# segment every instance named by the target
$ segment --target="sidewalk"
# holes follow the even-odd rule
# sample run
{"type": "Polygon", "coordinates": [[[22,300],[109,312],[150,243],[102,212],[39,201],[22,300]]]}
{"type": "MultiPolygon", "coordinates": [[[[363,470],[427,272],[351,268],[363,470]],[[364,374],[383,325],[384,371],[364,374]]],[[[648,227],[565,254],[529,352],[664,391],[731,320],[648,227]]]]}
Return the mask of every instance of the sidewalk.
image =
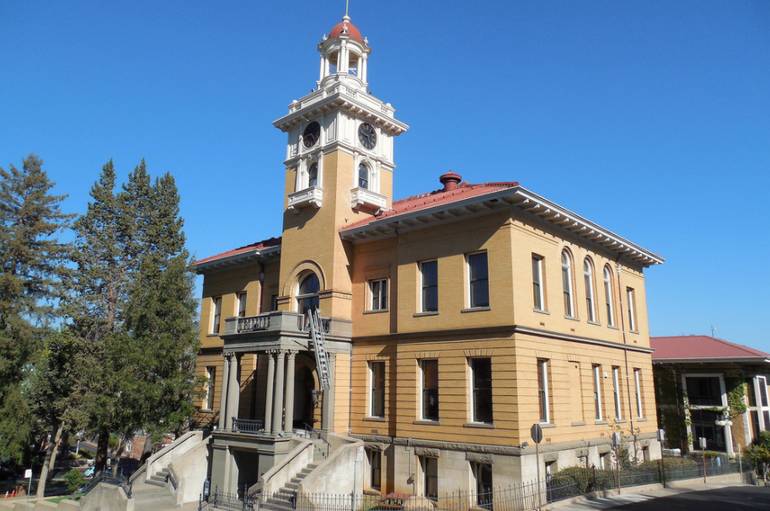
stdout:
{"type": "Polygon", "coordinates": [[[741,481],[740,474],[727,474],[710,478],[705,485],[702,478],[677,481],[671,482],[666,489],[659,484],[655,484],[636,487],[622,488],[620,495],[615,491],[607,492],[606,496],[586,497],[578,497],[557,502],[547,505],[543,509],[548,511],[565,510],[586,510],[609,509],[628,504],[643,502],[662,497],[674,496],[684,493],[747,485],[741,481]]]}

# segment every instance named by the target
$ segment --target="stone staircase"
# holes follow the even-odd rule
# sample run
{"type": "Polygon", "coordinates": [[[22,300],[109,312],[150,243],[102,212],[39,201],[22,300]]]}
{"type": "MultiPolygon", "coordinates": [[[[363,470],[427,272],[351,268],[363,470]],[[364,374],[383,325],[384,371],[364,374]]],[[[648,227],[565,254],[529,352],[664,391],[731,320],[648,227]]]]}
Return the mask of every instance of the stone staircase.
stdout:
{"type": "Polygon", "coordinates": [[[163,468],[163,469],[153,475],[150,479],[146,480],[146,484],[166,488],[169,475],[169,471],[167,468],[163,468]]]}
{"type": "Polygon", "coordinates": [[[162,484],[157,481],[136,482],[133,487],[132,497],[134,501],[134,507],[135,511],[170,511],[179,509],[175,498],[166,486],[164,481],[162,484]]]}
{"type": "Polygon", "coordinates": [[[271,511],[293,511],[294,507],[292,503],[296,497],[297,491],[305,477],[313,471],[319,465],[316,463],[310,463],[283,487],[276,493],[267,497],[267,499],[260,507],[260,509],[271,511]]]}

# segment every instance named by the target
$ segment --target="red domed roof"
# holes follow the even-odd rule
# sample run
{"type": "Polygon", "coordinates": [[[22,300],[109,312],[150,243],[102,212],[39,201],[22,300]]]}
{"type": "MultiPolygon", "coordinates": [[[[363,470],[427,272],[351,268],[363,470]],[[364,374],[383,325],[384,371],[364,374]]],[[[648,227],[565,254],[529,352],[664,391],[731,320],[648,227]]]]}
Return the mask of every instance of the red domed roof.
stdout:
{"type": "Polygon", "coordinates": [[[358,28],[350,22],[349,18],[345,17],[342,21],[335,25],[331,30],[329,34],[329,38],[333,39],[344,35],[363,44],[364,42],[362,35],[358,28]]]}

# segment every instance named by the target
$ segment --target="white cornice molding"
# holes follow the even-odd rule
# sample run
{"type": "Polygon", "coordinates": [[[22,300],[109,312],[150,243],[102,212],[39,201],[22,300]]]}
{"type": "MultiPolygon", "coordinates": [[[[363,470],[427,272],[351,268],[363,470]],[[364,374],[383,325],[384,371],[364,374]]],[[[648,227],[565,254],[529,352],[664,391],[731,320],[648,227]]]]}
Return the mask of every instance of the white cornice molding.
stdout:
{"type": "Polygon", "coordinates": [[[281,245],[272,246],[260,249],[253,249],[236,254],[201,263],[194,262],[190,266],[190,270],[198,274],[204,274],[216,270],[243,265],[268,259],[279,255],[281,251],[281,245]]]}
{"type": "Polygon", "coordinates": [[[534,215],[556,227],[573,235],[596,244],[617,255],[620,260],[632,261],[643,266],[649,266],[664,263],[663,258],[616,234],[520,186],[516,185],[499,191],[451,202],[439,204],[412,212],[377,219],[363,226],[341,229],[340,233],[343,239],[354,242],[360,242],[396,236],[400,232],[405,232],[426,228],[443,223],[453,222],[487,214],[508,207],[534,215]]]}
{"type": "Polygon", "coordinates": [[[396,167],[395,163],[379,155],[362,149],[340,139],[336,139],[321,146],[300,154],[296,155],[284,160],[284,166],[289,167],[295,166],[303,159],[308,159],[312,160],[322,153],[325,155],[330,153],[337,149],[342,150],[352,156],[363,155],[369,160],[375,161],[386,167],[387,170],[392,172],[396,167]]]}

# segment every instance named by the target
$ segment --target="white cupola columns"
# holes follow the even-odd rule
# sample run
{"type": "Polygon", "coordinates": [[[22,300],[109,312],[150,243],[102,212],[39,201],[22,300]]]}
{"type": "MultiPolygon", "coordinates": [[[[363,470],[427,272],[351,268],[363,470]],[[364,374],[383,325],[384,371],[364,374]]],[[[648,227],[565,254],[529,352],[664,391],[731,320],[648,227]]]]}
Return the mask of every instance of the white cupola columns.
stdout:
{"type": "Polygon", "coordinates": [[[342,22],[333,28],[332,32],[324,37],[317,47],[320,53],[319,74],[319,86],[332,77],[349,77],[358,79],[361,85],[366,86],[368,78],[368,55],[371,50],[366,39],[361,37],[358,29],[353,26],[349,17],[345,16],[342,22]]]}

